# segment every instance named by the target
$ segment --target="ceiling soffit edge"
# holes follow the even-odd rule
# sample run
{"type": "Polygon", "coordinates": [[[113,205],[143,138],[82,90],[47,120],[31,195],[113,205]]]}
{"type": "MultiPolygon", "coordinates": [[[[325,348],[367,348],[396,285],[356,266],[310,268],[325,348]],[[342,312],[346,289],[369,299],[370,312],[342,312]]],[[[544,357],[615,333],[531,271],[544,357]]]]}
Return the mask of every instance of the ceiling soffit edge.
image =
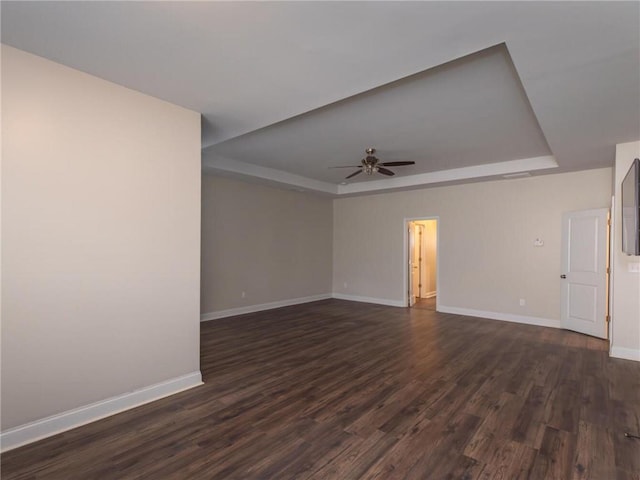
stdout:
{"type": "Polygon", "coordinates": [[[282,171],[221,157],[209,158],[203,161],[203,170],[208,173],[219,174],[232,174],[237,178],[249,177],[261,179],[270,184],[293,187],[294,190],[316,192],[336,196],[375,193],[393,189],[397,190],[408,189],[422,186],[426,187],[449,182],[463,183],[467,180],[517,173],[559,168],[555,156],[544,156],[451,169],[414,175],[342,185],[335,185],[282,171]]]}

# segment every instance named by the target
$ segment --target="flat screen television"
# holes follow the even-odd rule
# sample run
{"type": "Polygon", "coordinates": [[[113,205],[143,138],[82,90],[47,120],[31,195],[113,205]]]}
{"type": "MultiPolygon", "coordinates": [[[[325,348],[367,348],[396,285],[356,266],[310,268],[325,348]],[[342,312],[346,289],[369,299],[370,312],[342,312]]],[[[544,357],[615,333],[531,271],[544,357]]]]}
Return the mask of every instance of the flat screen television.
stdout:
{"type": "Polygon", "coordinates": [[[622,182],[622,189],[621,193],[622,201],[622,251],[628,255],[640,255],[640,159],[636,158],[632,163],[630,168],[622,182]]]}

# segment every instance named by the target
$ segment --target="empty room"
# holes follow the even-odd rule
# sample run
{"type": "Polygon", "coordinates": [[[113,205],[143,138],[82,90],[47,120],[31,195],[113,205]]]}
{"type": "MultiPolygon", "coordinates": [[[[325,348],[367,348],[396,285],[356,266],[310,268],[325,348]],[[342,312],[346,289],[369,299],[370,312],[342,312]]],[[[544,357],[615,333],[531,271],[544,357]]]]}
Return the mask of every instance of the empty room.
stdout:
{"type": "Polygon", "coordinates": [[[640,2],[426,2],[1,1],[1,265],[0,478],[86,480],[181,479],[550,479],[639,480],[640,463],[640,2]]]}

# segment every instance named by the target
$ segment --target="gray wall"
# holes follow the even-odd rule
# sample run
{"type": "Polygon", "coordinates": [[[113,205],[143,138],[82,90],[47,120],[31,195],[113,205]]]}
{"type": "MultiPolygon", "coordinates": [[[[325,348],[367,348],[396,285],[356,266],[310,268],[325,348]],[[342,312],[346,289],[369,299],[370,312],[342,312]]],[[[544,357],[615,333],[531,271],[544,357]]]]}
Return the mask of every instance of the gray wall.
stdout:
{"type": "Polygon", "coordinates": [[[404,286],[404,219],[438,216],[439,287],[438,298],[440,305],[444,306],[557,320],[560,316],[560,278],[561,216],[564,211],[608,207],[611,200],[611,168],[580,172],[452,186],[340,199],[334,201],[334,253],[333,292],[344,295],[374,298],[404,304],[406,297],[404,286]],[[538,237],[544,239],[545,247],[533,247],[533,241],[538,237]],[[526,306],[519,306],[519,298],[525,298],[526,306]]]}
{"type": "Polygon", "coordinates": [[[630,263],[640,263],[640,257],[627,255],[622,252],[621,184],[634,158],[640,157],[640,142],[632,142],[618,145],[616,151],[615,176],[615,211],[613,217],[613,228],[614,232],[612,248],[613,257],[612,266],[613,274],[612,307],[612,324],[611,347],[612,355],[629,359],[640,360],[640,274],[629,272],[630,263]]]}
{"type": "Polygon", "coordinates": [[[199,368],[200,120],[198,114],[15,49],[2,46],[2,430],[194,372],[199,368]]]}
{"type": "Polygon", "coordinates": [[[211,175],[202,175],[202,253],[201,276],[201,313],[206,314],[232,309],[331,293],[332,263],[332,200],[324,197],[233,180],[211,175]]]}

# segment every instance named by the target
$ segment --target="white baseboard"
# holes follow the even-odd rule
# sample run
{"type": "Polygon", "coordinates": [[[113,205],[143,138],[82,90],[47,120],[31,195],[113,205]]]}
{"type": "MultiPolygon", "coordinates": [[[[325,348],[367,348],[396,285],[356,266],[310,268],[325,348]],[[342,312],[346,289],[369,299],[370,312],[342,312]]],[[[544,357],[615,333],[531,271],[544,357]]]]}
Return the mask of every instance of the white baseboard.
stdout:
{"type": "Polygon", "coordinates": [[[483,311],[472,309],[445,306],[439,305],[438,310],[439,312],[456,314],[511,322],[539,326],[557,328],[561,328],[559,320],[548,319],[544,318],[519,315],[496,312],[483,311]]]}
{"type": "Polygon", "coordinates": [[[640,361],[640,349],[633,349],[622,347],[615,346],[611,345],[610,357],[617,358],[629,360],[640,361]]]}
{"type": "Polygon", "coordinates": [[[333,293],[332,297],[336,299],[346,300],[360,302],[377,304],[398,307],[405,307],[407,306],[405,302],[394,300],[369,297],[350,295],[343,294],[339,293],[333,293]]]}
{"type": "Polygon", "coordinates": [[[18,447],[92,422],[171,395],[203,384],[200,370],[124,394],[54,415],[0,432],[0,451],[4,452],[18,447]]]}
{"type": "Polygon", "coordinates": [[[421,298],[425,299],[432,298],[437,296],[437,292],[435,291],[431,291],[433,292],[428,292],[424,295],[419,298],[421,298]]]}
{"type": "Polygon", "coordinates": [[[332,298],[332,294],[322,294],[318,295],[303,297],[260,304],[234,308],[206,313],[200,315],[200,321],[205,321],[218,319],[233,316],[240,315],[289,306],[332,298]]]}

